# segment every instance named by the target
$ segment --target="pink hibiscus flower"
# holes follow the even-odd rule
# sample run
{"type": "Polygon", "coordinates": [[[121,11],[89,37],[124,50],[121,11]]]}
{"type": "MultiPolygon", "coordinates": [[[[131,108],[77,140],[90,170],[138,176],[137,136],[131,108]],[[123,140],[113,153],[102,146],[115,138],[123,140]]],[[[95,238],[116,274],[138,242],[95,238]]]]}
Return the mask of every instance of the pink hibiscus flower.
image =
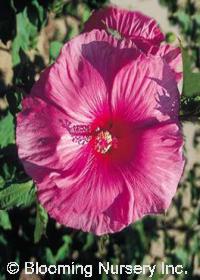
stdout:
{"type": "MultiPolygon", "coordinates": [[[[182,151],[183,142],[178,118],[179,104],[179,94],[173,69],[168,65],[167,61],[158,55],[146,54],[142,51],[130,40],[118,40],[104,31],[95,30],[76,37],[65,45],[55,63],[46,69],[33,87],[31,93],[23,102],[23,111],[17,115],[17,137],[18,153],[26,171],[36,181],[38,198],[49,214],[60,223],[73,228],[80,229],[100,235],[119,231],[133,222],[147,214],[161,213],[168,208],[177,188],[184,166],[182,151]]],[[[158,28],[153,37],[155,29],[152,23],[150,31],[153,42],[157,42],[157,38],[161,38],[158,28]]]]}

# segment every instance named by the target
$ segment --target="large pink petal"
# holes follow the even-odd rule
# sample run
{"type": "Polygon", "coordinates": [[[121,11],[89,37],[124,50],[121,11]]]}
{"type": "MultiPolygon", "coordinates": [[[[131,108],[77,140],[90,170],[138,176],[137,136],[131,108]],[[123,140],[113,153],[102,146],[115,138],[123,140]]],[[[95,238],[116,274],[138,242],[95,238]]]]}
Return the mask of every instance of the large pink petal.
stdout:
{"type": "Polygon", "coordinates": [[[112,93],[112,111],[114,115],[120,115],[128,121],[136,122],[149,121],[158,121],[175,120],[178,118],[179,102],[179,94],[173,72],[165,61],[160,56],[148,56],[142,55],[137,60],[124,67],[116,76],[113,86],[112,93]]]}
{"type": "Polygon", "coordinates": [[[159,47],[155,46],[151,47],[148,51],[148,53],[155,55],[158,55],[162,57],[170,67],[172,70],[175,76],[176,81],[179,82],[182,78],[183,74],[182,76],[183,69],[182,60],[181,49],[176,47],[174,47],[168,44],[164,44],[159,47]]]}
{"type": "Polygon", "coordinates": [[[133,161],[123,173],[124,175],[131,184],[134,195],[134,201],[135,201],[133,213],[133,219],[134,221],[148,214],[155,214],[167,210],[175,193],[184,168],[184,161],[182,153],[183,141],[179,126],[175,123],[162,124],[162,123],[153,127],[141,130],[140,142],[138,146],[137,153],[133,161]]]}
{"type": "Polygon", "coordinates": [[[46,168],[61,170],[70,169],[74,164],[74,167],[85,149],[85,146],[81,146],[78,142],[72,141],[72,137],[69,132],[66,126],[67,116],[53,105],[47,103],[41,99],[36,97],[27,97],[23,102],[23,110],[18,115],[17,120],[16,141],[18,148],[18,154],[23,163],[27,173],[35,179],[39,170],[42,166],[46,168]],[[29,169],[33,164],[34,168],[29,169]]]}
{"type": "Polygon", "coordinates": [[[139,48],[143,46],[141,45],[146,42],[152,45],[159,45],[164,39],[164,34],[160,30],[155,20],[149,17],[144,15],[140,12],[130,11],[112,6],[98,10],[94,12],[87,22],[86,22],[84,31],[90,31],[94,29],[106,30],[111,29],[115,30],[120,33],[122,37],[133,40],[139,48]]]}
{"type": "Polygon", "coordinates": [[[109,95],[108,91],[118,70],[133,59],[138,56],[138,52],[136,49],[129,47],[133,44],[125,42],[120,42],[111,36],[107,35],[106,32],[96,30],[92,32],[83,34],[66,43],[55,63],[43,72],[39,80],[34,86],[31,92],[31,96],[38,96],[43,99],[48,103],[60,108],[67,114],[69,119],[73,122],[75,121],[83,124],[92,122],[94,118],[109,110],[108,105],[109,95]]]}
{"type": "Polygon", "coordinates": [[[93,159],[93,161],[88,161],[81,171],[78,167],[78,172],[72,177],[65,173],[59,174],[57,173],[46,176],[42,182],[38,182],[38,197],[41,203],[46,209],[50,215],[60,223],[66,226],[92,232],[98,235],[118,231],[131,223],[133,214],[133,208],[134,202],[133,197],[133,193],[126,184],[118,170],[113,168],[112,166],[103,166],[93,159]]]}

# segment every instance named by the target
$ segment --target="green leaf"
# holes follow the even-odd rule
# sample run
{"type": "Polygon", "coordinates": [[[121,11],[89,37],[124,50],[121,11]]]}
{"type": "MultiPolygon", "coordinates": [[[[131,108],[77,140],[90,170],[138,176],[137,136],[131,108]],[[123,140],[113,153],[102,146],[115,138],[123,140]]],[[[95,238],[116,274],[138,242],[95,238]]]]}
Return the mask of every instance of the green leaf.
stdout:
{"type": "Polygon", "coordinates": [[[0,178],[0,191],[2,189],[5,183],[5,181],[3,177],[1,175],[0,178]]]}
{"type": "Polygon", "coordinates": [[[192,241],[190,247],[190,253],[193,254],[198,254],[200,251],[200,237],[198,233],[194,236],[193,235],[192,241]]]}
{"type": "Polygon", "coordinates": [[[1,226],[4,230],[8,230],[13,228],[12,227],[9,217],[8,213],[4,210],[0,210],[0,228],[1,226]]]}
{"type": "Polygon", "coordinates": [[[83,251],[84,251],[88,250],[93,244],[95,240],[94,235],[92,234],[87,234],[86,241],[85,246],[84,244],[83,251]]]}
{"type": "Polygon", "coordinates": [[[31,23],[31,22],[28,17],[27,6],[24,10],[16,15],[16,36],[12,44],[12,56],[13,66],[15,66],[20,63],[20,52],[21,48],[24,52],[26,51],[32,46],[36,44],[37,26],[31,23]]]}
{"type": "Polygon", "coordinates": [[[155,271],[151,279],[152,280],[159,280],[163,279],[163,274],[161,274],[156,271],[155,271]]]}
{"type": "Polygon", "coordinates": [[[42,235],[46,233],[46,229],[48,221],[48,216],[44,208],[39,204],[37,206],[36,223],[34,233],[34,242],[37,243],[39,242],[42,236],[42,235]]]}
{"type": "Polygon", "coordinates": [[[177,11],[174,15],[175,18],[178,22],[182,28],[183,30],[183,32],[188,32],[192,27],[192,22],[190,17],[185,11],[180,9],[180,10],[177,11]]]}
{"type": "Polygon", "coordinates": [[[108,280],[108,278],[105,272],[103,272],[101,279],[102,280],[108,280]]]}
{"type": "Polygon", "coordinates": [[[64,244],[60,247],[57,253],[55,258],[56,260],[56,262],[60,262],[64,261],[67,256],[69,256],[70,247],[72,243],[72,240],[70,236],[67,235],[63,237],[64,244]]]}
{"type": "Polygon", "coordinates": [[[0,120],[0,136],[1,134],[0,141],[0,147],[3,148],[7,146],[9,144],[13,144],[15,142],[14,137],[14,133],[15,135],[14,129],[13,116],[9,113],[8,112],[7,116],[0,120]]]}
{"type": "Polygon", "coordinates": [[[29,182],[21,183],[14,183],[12,184],[0,191],[0,209],[6,210],[10,209],[14,207],[27,207],[31,205],[35,200],[35,189],[32,181],[27,181],[29,182]]]}
{"type": "Polygon", "coordinates": [[[200,14],[194,14],[192,17],[198,26],[200,27],[200,14]]]}
{"type": "Polygon", "coordinates": [[[180,45],[182,53],[183,66],[184,78],[187,76],[188,72],[192,72],[191,71],[192,66],[190,57],[188,53],[188,50],[182,46],[182,42],[180,40],[180,45]]]}
{"type": "Polygon", "coordinates": [[[45,251],[45,257],[48,264],[56,264],[56,260],[52,252],[51,248],[46,248],[45,251]]]}
{"type": "Polygon", "coordinates": [[[43,27],[46,22],[45,16],[46,18],[46,13],[42,5],[39,4],[37,0],[32,0],[32,3],[30,4],[34,5],[32,6],[36,8],[37,13],[35,17],[34,17],[36,21],[35,24],[41,28],[42,27],[43,27]],[[39,23],[38,21],[39,19],[39,23]]]}
{"type": "Polygon", "coordinates": [[[7,238],[6,240],[4,236],[0,234],[0,245],[2,245],[7,246],[8,242],[7,238]]]}
{"type": "Polygon", "coordinates": [[[184,265],[182,266],[186,266],[188,262],[188,254],[186,250],[182,248],[176,248],[175,253],[175,255],[179,262],[182,262],[180,263],[184,265]]]}
{"type": "Polygon", "coordinates": [[[185,75],[185,78],[183,87],[183,91],[184,95],[188,96],[192,96],[199,95],[200,93],[200,73],[189,73],[185,75]]]}
{"type": "Polygon", "coordinates": [[[73,1],[69,1],[65,4],[67,5],[64,5],[64,14],[72,16],[75,16],[76,18],[77,14],[77,6],[73,1]]]}
{"type": "Polygon", "coordinates": [[[51,60],[55,60],[58,56],[62,47],[63,44],[61,42],[57,41],[52,41],[50,44],[49,52],[50,58],[51,60]]]}
{"type": "Polygon", "coordinates": [[[57,15],[61,14],[65,3],[64,2],[63,0],[54,0],[50,7],[51,11],[57,15]]]}
{"type": "Polygon", "coordinates": [[[181,46],[182,51],[183,67],[183,92],[185,96],[195,96],[200,94],[200,73],[193,73],[192,70],[191,59],[189,55],[187,50],[181,46]]]}
{"type": "Polygon", "coordinates": [[[70,26],[69,25],[67,34],[66,39],[69,40],[74,37],[78,34],[78,30],[77,30],[76,26],[70,26]]]}
{"type": "Polygon", "coordinates": [[[91,12],[90,8],[86,5],[84,5],[84,9],[82,17],[82,22],[85,23],[89,18],[91,14],[91,12]]]}

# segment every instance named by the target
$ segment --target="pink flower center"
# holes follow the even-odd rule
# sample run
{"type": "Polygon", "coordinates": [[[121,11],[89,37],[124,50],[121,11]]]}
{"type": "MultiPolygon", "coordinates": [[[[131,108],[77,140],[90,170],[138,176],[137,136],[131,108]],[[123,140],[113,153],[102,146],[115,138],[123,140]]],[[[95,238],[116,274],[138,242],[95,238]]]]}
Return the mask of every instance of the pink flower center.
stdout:
{"type": "Polygon", "coordinates": [[[126,164],[130,162],[134,157],[138,149],[139,137],[140,133],[134,126],[133,124],[127,121],[121,116],[115,116],[111,118],[110,116],[103,116],[95,120],[95,121],[91,126],[91,136],[89,144],[93,149],[94,153],[99,160],[104,162],[107,164],[109,161],[111,165],[116,163],[120,164],[126,164]]]}
{"type": "MultiPolygon", "coordinates": [[[[104,154],[108,152],[113,146],[113,148],[117,148],[117,143],[118,141],[116,137],[112,137],[111,133],[110,132],[106,130],[107,131],[101,131],[96,135],[95,140],[95,150],[100,153],[104,154]]],[[[97,131],[99,130],[98,128],[97,131]]]]}
{"type": "Polygon", "coordinates": [[[121,163],[128,162],[132,159],[137,150],[138,141],[139,137],[139,131],[135,130],[132,124],[123,120],[123,118],[116,118],[112,119],[105,117],[95,120],[94,124],[88,125],[73,125],[69,121],[66,125],[68,131],[72,138],[72,141],[81,145],[85,145],[86,144],[93,148],[94,154],[100,159],[113,162],[117,162],[121,163]]]}

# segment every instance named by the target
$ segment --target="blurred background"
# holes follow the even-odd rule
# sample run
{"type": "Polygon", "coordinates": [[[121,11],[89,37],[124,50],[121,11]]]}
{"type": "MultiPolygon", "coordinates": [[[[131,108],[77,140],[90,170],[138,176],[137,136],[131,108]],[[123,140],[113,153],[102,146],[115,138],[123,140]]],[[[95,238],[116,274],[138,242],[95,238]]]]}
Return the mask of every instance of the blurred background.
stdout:
{"type": "MultiPolygon", "coordinates": [[[[88,18],[93,10],[110,3],[106,0],[76,0],[72,1],[62,0],[1,0],[0,5],[0,149],[0,280],[9,279],[58,279],[57,277],[49,275],[45,277],[38,275],[29,276],[24,274],[23,267],[25,261],[37,261],[41,264],[69,264],[73,261],[84,265],[89,264],[97,265],[98,261],[104,262],[108,261],[113,264],[159,264],[163,261],[169,264],[182,264],[187,271],[187,275],[161,275],[158,269],[152,279],[156,280],[163,279],[169,280],[178,279],[200,279],[200,124],[194,120],[183,123],[183,130],[185,141],[185,154],[187,163],[184,174],[176,195],[170,208],[165,215],[150,216],[138,222],[119,233],[102,238],[98,238],[93,235],[65,228],[48,218],[43,209],[36,203],[34,186],[30,178],[26,175],[18,158],[15,142],[15,131],[16,115],[20,110],[22,97],[28,93],[41,71],[55,60],[63,44],[81,32],[84,23],[88,18]],[[12,277],[6,274],[6,266],[9,261],[16,261],[20,264],[21,272],[12,277]]],[[[177,36],[181,39],[183,45],[187,48],[190,66],[194,72],[200,72],[200,0],[110,0],[111,3],[127,8],[141,11],[157,20],[166,36],[166,41],[171,44],[178,44],[177,36]]],[[[194,99],[190,90],[181,100],[181,110],[196,113],[200,107],[200,86],[199,93],[194,99]]],[[[105,275],[95,275],[93,279],[148,279],[144,276],[105,275]]],[[[77,276],[64,276],[58,277],[62,279],[77,279],[77,276]]]]}

